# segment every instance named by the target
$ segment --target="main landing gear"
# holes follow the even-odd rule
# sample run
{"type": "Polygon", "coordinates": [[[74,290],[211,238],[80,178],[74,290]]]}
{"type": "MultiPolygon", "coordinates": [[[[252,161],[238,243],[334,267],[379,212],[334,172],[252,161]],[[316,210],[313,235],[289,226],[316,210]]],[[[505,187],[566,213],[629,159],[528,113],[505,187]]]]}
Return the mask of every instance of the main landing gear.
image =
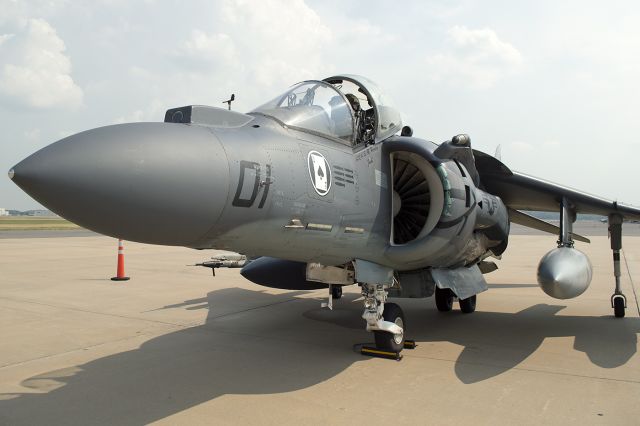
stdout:
{"type": "MultiPolygon", "coordinates": [[[[456,296],[451,289],[446,288],[442,289],[436,286],[435,293],[435,300],[438,311],[443,312],[451,311],[453,307],[453,303],[456,298],[456,296]]],[[[461,312],[466,313],[471,313],[475,311],[476,307],[476,294],[465,299],[458,299],[461,312]]]]}

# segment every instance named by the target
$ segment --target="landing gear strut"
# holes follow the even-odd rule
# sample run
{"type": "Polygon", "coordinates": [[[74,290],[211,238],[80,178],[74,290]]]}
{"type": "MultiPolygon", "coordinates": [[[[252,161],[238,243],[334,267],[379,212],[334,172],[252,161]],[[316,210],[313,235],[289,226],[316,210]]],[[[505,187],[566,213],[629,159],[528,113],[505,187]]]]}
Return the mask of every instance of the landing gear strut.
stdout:
{"type": "Polygon", "coordinates": [[[621,275],[620,262],[620,251],[622,247],[621,238],[622,240],[622,217],[615,214],[613,214],[608,217],[609,229],[611,244],[611,248],[613,252],[614,273],[615,279],[615,291],[611,298],[611,303],[615,317],[621,318],[625,316],[625,310],[627,306],[626,297],[622,292],[620,279],[621,275]]]}
{"type": "Polygon", "coordinates": [[[362,316],[367,322],[367,331],[373,331],[377,348],[382,350],[394,352],[399,352],[403,349],[405,341],[404,331],[405,327],[404,315],[401,308],[397,304],[391,303],[385,304],[387,297],[387,292],[384,284],[372,284],[362,283],[362,294],[364,298],[364,312],[362,316]]]}
{"type": "Polygon", "coordinates": [[[342,286],[340,285],[333,284],[329,285],[329,294],[326,304],[325,302],[321,303],[321,307],[324,308],[328,308],[329,310],[333,310],[333,299],[340,299],[342,296],[342,286]]]}

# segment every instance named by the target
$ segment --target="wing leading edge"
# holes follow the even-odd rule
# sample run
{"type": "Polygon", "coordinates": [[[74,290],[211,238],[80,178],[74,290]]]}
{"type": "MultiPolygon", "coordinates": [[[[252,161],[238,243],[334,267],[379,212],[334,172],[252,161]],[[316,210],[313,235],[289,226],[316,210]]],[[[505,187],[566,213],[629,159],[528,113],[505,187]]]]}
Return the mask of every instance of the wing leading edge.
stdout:
{"type": "Polygon", "coordinates": [[[560,208],[560,203],[563,197],[567,198],[572,204],[573,208],[576,213],[608,216],[613,214],[622,216],[624,220],[640,220],[640,208],[624,204],[554,183],[518,172],[512,171],[498,160],[487,154],[474,150],[476,164],[482,184],[488,192],[500,197],[509,208],[516,210],[524,210],[557,212],[560,208]]]}

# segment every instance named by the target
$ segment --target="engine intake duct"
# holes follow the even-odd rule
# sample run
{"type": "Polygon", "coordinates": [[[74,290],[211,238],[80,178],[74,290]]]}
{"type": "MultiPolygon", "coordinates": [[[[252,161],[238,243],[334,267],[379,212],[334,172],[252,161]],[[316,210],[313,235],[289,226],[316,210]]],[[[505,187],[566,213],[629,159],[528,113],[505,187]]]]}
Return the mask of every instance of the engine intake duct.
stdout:
{"type": "Polygon", "coordinates": [[[419,139],[407,137],[402,137],[386,142],[382,147],[390,160],[392,179],[392,206],[393,222],[391,238],[391,245],[403,245],[427,235],[435,226],[442,212],[444,201],[443,185],[436,169],[441,165],[441,160],[435,156],[427,147],[428,142],[419,139]]]}
{"type": "Polygon", "coordinates": [[[394,215],[393,222],[394,226],[393,241],[396,244],[404,244],[416,238],[422,230],[426,222],[429,213],[430,201],[430,196],[429,185],[424,175],[420,169],[406,160],[396,156],[393,160],[393,193],[394,215]]]}
{"type": "Polygon", "coordinates": [[[433,250],[437,252],[440,248],[441,239],[435,240],[429,238],[439,221],[444,211],[451,206],[451,187],[443,161],[433,154],[434,143],[411,137],[396,137],[384,142],[382,147],[384,156],[389,159],[389,171],[391,187],[391,232],[389,244],[385,254],[389,259],[401,261],[413,269],[423,263],[427,251],[433,250]]]}

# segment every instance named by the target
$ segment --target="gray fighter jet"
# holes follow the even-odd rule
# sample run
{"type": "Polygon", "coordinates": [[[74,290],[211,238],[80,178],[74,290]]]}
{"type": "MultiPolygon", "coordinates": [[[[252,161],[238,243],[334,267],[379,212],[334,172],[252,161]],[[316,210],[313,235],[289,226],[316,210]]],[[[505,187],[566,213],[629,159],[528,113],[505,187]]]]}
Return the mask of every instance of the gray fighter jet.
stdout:
{"type": "Polygon", "coordinates": [[[544,292],[560,300],[581,295],[591,282],[592,270],[588,258],[574,247],[574,240],[589,241],[571,231],[577,212],[608,216],[615,275],[615,291],[610,301],[617,317],[624,316],[626,301],[620,286],[621,225],[624,219],[640,219],[640,210],[510,170],[500,160],[472,148],[467,134],[439,144],[412,137],[412,129],[402,125],[400,115],[374,82],[356,75],[339,75],[320,81],[304,81],[247,114],[206,106],[189,106],[167,110],[164,123],[131,123],[98,128],[70,136],[40,150],[15,166],[8,174],[18,186],[54,212],[86,228],[118,238],[152,244],[223,249],[244,254],[251,259],[241,270],[243,276],[260,285],[288,289],[328,289],[329,299],[341,296],[341,286],[355,284],[361,286],[367,330],[373,331],[378,348],[399,352],[403,347],[406,327],[403,312],[396,303],[387,303],[388,297],[422,298],[434,295],[438,310],[450,311],[456,298],[463,313],[474,312],[477,294],[488,289],[483,275],[498,268],[489,258],[499,258],[507,247],[510,221],[558,235],[557,246],[544,256],[538,265],[538,280],[544,292]],[[522,210],[560,212],[560,227],[525,214],[522,210]]]}

